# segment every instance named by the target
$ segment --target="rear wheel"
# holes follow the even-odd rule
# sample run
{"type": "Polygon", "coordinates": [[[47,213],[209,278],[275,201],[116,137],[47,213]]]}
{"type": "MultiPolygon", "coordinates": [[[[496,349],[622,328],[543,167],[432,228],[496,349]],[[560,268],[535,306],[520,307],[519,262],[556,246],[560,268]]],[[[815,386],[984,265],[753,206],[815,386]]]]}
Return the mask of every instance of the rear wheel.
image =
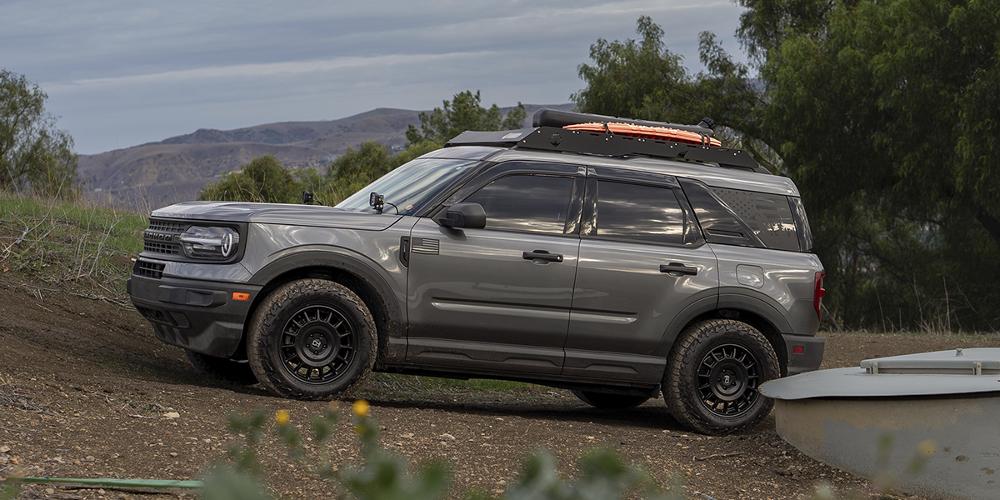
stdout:
{"type": "Polygon", "coordinates": [[[668,360],[667,371],[663,383],[665,399],[669,410],[676,420],[698,432],[706,434],[723,434],[741,431],[757,425],[770,411],[774,403],[759,393],[760,384],[780,376],[778,357],[768,340],[754,327],[740,321],[716,319],[704,321],[691,326],[679,337],[668,360]]]}
{"type": "Polygon", "coordinates": [[[249,332],[247,348],[250,365],[262,384],[271,391],[285,397],[304,399],[325,399],[339,396],[367,377],[375,361],[377,345],[375,324],[370,312],[362,300],[353,291],[338,283],[320,279],[304,279],[285,284],[266,297],[256,312],[249,332]]]}
{"type": "Polygon", "coordinates": [[[573,394],[577,396],[582,401],[594,407],[604,409],[627,409],[637,407],[651,398],[643,396],[596,392],[588,391],[574,390],[573,394]]]}
{"type": "Polygon", "coordinates": [[[240,385],[252,385],[258,382],[248,363],[210,356],[185,349],[186,356],[190,363],[198,373],[209,376],[216,379],[240,385]]]}

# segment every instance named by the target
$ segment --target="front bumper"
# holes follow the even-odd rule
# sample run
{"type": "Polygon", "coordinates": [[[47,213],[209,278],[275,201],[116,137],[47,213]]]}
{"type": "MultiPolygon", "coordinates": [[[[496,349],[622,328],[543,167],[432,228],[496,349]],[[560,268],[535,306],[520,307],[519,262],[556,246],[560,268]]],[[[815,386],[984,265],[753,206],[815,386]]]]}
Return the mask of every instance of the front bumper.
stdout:
{"type": "Polygon", "coordinates": [[[152,325],[157,338],[166,343],[204,354],[219,357],[233,357],[237,352],[243,339],[243,330],[253,300],[262,287],[248,285],[173,278],[152,278],[133,274],[128,281],[128,291],[135,307],[152,325]],[[250,293],[250,300],[241,301],[233,300],[233,292],[250,293]]]}
{"type": "Polygon", "coordinates": [[[818,369],[822,362],[825,346],[825,338],[821,337],[789,334],[782,334],[786,349],[787,369],[787,376],[818,369]]]}

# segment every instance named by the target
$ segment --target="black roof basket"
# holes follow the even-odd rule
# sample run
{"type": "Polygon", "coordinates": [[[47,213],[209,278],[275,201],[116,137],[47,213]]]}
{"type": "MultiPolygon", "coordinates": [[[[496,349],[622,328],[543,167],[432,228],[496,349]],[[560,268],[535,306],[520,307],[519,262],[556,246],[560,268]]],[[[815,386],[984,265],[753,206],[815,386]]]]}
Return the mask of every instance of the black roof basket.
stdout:
{"type": "MultiPolygon", "coordinates": [[[[601,116],[566,112],[544,109],[534,115],[535,128],[492,132],[466,131],[449,141],[444,147],[476,145],[507,147],[511,148],[571,153],[623,158],[641,156],[667,159],[769,174],[747,153],[741,150],[712,147],[666,140],[645,138],[601,132],[577,131],[565,130],[561,126],[596,121],[593,117],[601,116]],[[566,121],[578,119],[573,117],[588,117],[583,121],[566,121]]],[[[671,124],[626,120],[626,122],[644,125],[679,127],[671,124]]],[[[689,130],[699,132],[700,126],[687,126],[689,130]]]]}

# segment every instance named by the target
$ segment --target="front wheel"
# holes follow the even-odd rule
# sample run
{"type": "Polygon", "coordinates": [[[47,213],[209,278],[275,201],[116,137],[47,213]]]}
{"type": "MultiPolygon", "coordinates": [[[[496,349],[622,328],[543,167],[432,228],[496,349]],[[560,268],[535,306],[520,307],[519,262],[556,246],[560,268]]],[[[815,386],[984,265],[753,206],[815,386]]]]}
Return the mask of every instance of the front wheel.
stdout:
{"type": "Polygon", "coordinates": [[[770,411],[774,402],[759,393],[759,387],[765,382],[780,376],[778,357],[768,340],[756,329],[748,324],[733,320],[714,319],[694,324],[682,333],[670,355],[663,384],[663,391],[669,411],[676,420],[700,433],[716,435],[742,431],[757,425],[770,411]]]}
{"type": "Polygon", "coordinates": [[[327,399],[339,396],[366,378],[374,365],[377,346],[376,329],[372,315],[360,297],[348,288],[338,283],[320,279],[302,279],[285,284],[266,297],[255,313],[248,336],[247,348],[250,365],[262,385],[274,393],[285,397],[301,399],[327,399]]]}
{"type": "Polygon", "coordinates": [[[643,396],[596,392],[589,391],[573,390],[573,394],[577,396],[582,401],[594,407],[602,409],[627,409],[636,407],[647,401],[649,397],[643,396]]]}

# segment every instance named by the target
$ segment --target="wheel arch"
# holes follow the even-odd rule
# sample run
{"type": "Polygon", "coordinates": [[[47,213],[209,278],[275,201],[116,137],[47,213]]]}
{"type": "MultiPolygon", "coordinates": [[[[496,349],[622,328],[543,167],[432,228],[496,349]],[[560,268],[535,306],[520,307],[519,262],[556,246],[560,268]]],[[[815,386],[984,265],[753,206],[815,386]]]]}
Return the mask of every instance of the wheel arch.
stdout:
{"type": "Polygon", "coordinates": [[[715,301],[706,297],[691,304],[680,312],[669,325],[664,336],[662,355],[668,356],[672,353],[679,335],[693,324],[710,319],[730,319],[745,322],[761,332],[769,342],[777,355],[782,376],[787,373],[788,357],[782,333],[790,333],[790,326],[772,299],[759,293],[737,289],[736,293],[731,290],[721,292],[715,301]]]}
{"type": "MultiPolygon", "coordinates": [[[[327,279],[344,285],[359,295],[371,312],[376,324],[378,347],[377,367],[386,361],[401,359],[405,354],[405,344],[403,340],[404,311],[389,282],[373,264],[365,262],[365,258],[338,251],[328,250],[306,250],[282,257],[264,266],[252,276],[250,283],[263,287],[252,300],[246,324],[266,297],[277,288],[294,280],[310,278],[327,279]]],[[[247,336],[244,331],[243,341],[245,344],[247,336]]]]}

